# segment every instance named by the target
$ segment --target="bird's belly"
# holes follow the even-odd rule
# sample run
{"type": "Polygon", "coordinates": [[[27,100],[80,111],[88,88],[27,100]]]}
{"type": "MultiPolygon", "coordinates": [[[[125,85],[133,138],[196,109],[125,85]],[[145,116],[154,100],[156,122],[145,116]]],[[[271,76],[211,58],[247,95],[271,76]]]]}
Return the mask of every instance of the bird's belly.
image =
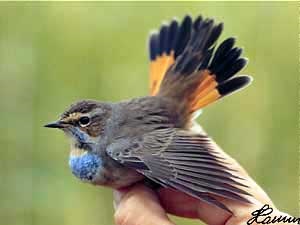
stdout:
{"type": "Polygon", "coordinates": [[[102,185],[111,187],[115,188],[119,188],[128,186],[138,181],[143,179],[143,176],[134,170],[127,168],[122,165],[118,163],[108,156],[106,154],[100,155],[79,149],[73,149],[70,154],[69,163],[70,168],[73,174],[82,181],[90,183],[97,185],[102,185]]]}

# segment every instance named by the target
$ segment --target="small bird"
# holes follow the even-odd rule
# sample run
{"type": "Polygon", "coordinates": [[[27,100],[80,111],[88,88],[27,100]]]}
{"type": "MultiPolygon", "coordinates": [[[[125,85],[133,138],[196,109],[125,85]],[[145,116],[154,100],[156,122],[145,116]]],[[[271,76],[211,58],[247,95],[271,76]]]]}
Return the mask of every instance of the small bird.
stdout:
{"type": "Polygon", "coordinates": [[[62,129],[71,139],[71,150],[69,160],[69,165],[73,174],[82,181],[114,188],[121,188],[129,186],[135,183],[148,180],[163,187],[175,189],[230,212],[228,208],[214,197],[218,196],[242,202],[250,202],[247,197],[247,185],[224,160],[217,149],[217,145],[201,128],[195,120],[202,108],[244,87],[250,83],[252,78],[248,76],[234,76],[246,65],[247,60],[241,57],[242,49],[235,46],[235,38],[229,38],[225,40],[217,47],[216,42],[224,28],[222,23],[216,24],[213,19],[204,19],[200,16],[194,19],[187,14],[180,23],[175,18],[168,24],[163,24],[158,31],[151,33],[149,40],[150,64],[150,92],[149,96],[114,103],[89,100],[83,100],[71,105],[55,122],[45,125],[45,127],[62,129]]]}

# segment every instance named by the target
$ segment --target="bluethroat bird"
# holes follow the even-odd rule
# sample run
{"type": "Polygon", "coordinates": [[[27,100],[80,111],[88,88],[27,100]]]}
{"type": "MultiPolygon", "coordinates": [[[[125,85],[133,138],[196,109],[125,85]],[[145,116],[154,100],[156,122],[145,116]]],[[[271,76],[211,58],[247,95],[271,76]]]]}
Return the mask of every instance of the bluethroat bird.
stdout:
{"type": "Polygon", "coordinates": [[[69,165],[73,174],[82,181],[98,185],[108,186],[114,188],[122,188],[147,179],[161,186],[178,190],[196,198],[229,211],[225,205],[216,200],[214,196],[218,196],[243,202],[249,202],[243,181],[224,161],[218,152],[217,147],[213,140],[205,134],[195,120],[201,109],[210,104],[248,85],[252,81],[250,76],[235,76],[246,64],[247,60],[241,57],[242,49],[235,46],[235,38],[227,38],[216,49],[216,42],[223,29],[223,23],[217,24],[211,19],[204,19],[200,16],[193,20],[190,16],[185,16],[180,24],[175,18],[168,24],[164,24],[158,31],[151,34],[149,40],[150,64],[150,96],[136,98],[115,103],[86,100],[75,103],[62,114],[58,121],[45,125],[50,128],[58,128],[64,131],[71,140],[71,151],[69,159],[69,165]]]}

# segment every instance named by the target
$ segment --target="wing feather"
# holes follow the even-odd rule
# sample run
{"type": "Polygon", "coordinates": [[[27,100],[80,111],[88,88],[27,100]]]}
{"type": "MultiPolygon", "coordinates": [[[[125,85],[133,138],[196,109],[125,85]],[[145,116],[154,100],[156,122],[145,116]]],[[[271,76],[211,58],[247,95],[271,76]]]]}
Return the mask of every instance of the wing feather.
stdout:
{"type": "Polygon", "coordinates": [[[135,148],[131,147],[129,152],[124,150],[117,154],[113,154],[112,157],[126,166],[133,168],[140,172],[153,181],[165,187],[173,188],[184,192],[199,199],[219,207],[228,211],[228,208],[213,198],[210,194],[243,202],[249,202],[246,196],[251,195],[245,190],[248,186],[243,183],[243,179],[235,174],[235,170],[231,169],[229,164],[224,162],[224,158],[219,155],[217,147],[211,139],[205,135],[199,134],[190,133],[192,132],[169,128],[164,130],[154,131],[144,135],[140,139],[143,143],[135,144],[135,148]]]}

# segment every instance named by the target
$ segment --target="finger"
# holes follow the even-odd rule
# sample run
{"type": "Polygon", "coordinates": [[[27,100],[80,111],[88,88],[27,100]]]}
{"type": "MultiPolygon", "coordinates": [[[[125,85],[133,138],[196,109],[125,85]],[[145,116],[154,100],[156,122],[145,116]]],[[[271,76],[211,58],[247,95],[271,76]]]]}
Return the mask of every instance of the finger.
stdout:
{"type": "Polygon", "coordinates": [[[160,196],[161,203],[168,213],[183,217],[194,218],[198,218],[207,224],[214,225],[220,225],[225,223],[231,216],[231,214],[219,208],[207,203],[200,201],[181,192],[171,189],[163,188],[158,191],[159,198],[160,196]]]}
{"type": "Polygon", "coordinates": [[[150,189],[140,184],[135,185],[135,186],[121,190],[114,191],[114,196],[115,202],[114,204],[116,208],[115,217],[115,223],[118,225],[141,225],[139,224],[148,225],[158,224],[163,225],[174,225],[167,216],[165,210],[161,206],[157,197],[154,192],[150,189]]]}
{"type": "Polygon", "coordinates": [[[232,212],[232,214],[217,207],[189,196],[181,192],[171,189],[162,188],[158,192],[161,202],[161,203],[168,213],[183,217],[194,218],[198,218],[207,224],[214,225],[236,225],[243,224],[251,218],[251,212],[258,209],[262,207],[262,204],[256,200],[252,200],[253,204],[250,204],[237,201],[216,196],[211,196],[213,197],[228,207],[232,212]]]}

